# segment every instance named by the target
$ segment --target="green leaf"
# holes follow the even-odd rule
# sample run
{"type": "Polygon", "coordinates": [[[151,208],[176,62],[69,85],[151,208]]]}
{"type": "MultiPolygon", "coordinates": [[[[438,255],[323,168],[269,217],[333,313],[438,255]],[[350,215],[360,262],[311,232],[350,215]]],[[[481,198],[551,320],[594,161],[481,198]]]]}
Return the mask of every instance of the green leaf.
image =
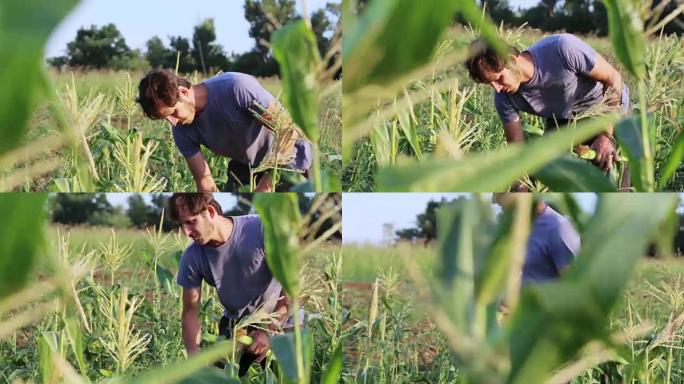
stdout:
{"type": "Polygon", "coordinates": [[[648,178],[645,172],[648,172],[644,151],[642,136],[639,122],[636,118],[632,117],[623,119],[615,126],[615,136],[618,141],[625,152],[625,154],[629,161],[629,167],[632,183],[637,191],[646,191],[645,183],[648,178]]]}
{"type": "Polygon", "coordinates": [[[18,145],[27,131],[26,125],[38,100],[48,92],[52,92],[47,85],[46,75],[43,69],[43,49],[50,34],[60,21],[79,2],[75,0],[56,0],[47,2],[40,0],[25,0],[19,1],[5,0],[0,3],[0,85],[0,138],[0,155],[18,145]]]}
{"type": "Polygon", "coordinates": [[[80,371],[83,376],[87,376],[88,371],[88,367],[86,363],[84,354],[85,346],[84,348],[82,333],[80,325],[78,321],[72,318],[66,318],[64,322],[65,322],[65,327],[66,333],[70,343],[72,350],[76,358],[80,371]]]}
{"type": "Polygon", "coordinates": [[[604,0],[608,16],[609,33],[615,53],[628,71],[639,80],[643,79],[645,73],[646,39],[643,30],[643,23],[640,17],[638,6],[634,0],[604,0]]]}
{"type": "Polygon", "coordinates": [[[567,156],[564,156],[549,163],[533,174],[538,179],[545,185],[554,191],[575,192],[615,192],[616,188],[606,175],[600,171],[597,167],[588,163],[588,162],[567,156]]]}
{"type": "Polygon", "coordinates": [[[297,196],[293,193],[264,193],[255,195],[254,205],[263,225],[266,256],[267,262],[270,270],[283,287],[290,297],[297,297],[299,290],[299,273],[301,266],[301,261],[299,255],[298,227],[300,223],[300,213],[297,196]]]}
{"type": "Polygon", "coordinates": [[[367,5],[363,13],[353,27],[345,30],[346,35],[343,41],[343,65],[345,73],[343,88],[345,93],[352,93],[363,87],[371,85],[387,85],[399,79],[420,67],[431,62],[434,51],[446,28],[452,24],[457,11],[461,11],[469,21],[481,29],[483,34],[491,44],[503,52],[505,48],[496,34],[495,28],[488,19],[482,19],[482,15],[472,0],[459,1],[443,0],[435,0],[427,2],[419,2],[411,0],[374,0],[367,5]]]}
{"type": "Polygon", "coordinates": [[[321,382],[323,384],[336,384],[340,382],[340,378],[342,370],[342,359],[343,355],[342,348],[342,343],[340,343],[334,352],[323,375],[321,382]]]}
{"type": "Polygon", "coordinates": [[[52,358],[53,354],[59,354],[58,346],[57,333],[53,331],[44,331],[39,335],[38,340],[39,364],[41,377],[41,381],[47,383],[52,382],[56,379],[55,375],[56,373],[54,367],[52,358]]]}
{"type": "Polygon", "coordinates": [[[445,159],[426,160],[418,164],[413,163],[380,169],[377,179],[380,191],[419,191],[423,192],[474,191],[488,192],[505,190],[526,173],[533,173],[572,148],[573,143],[579,143],[599,133],[614,120],[613,116],[587,121],[574,129],[562,129],[526,144],[513,144],[493,152],[473,154],[461,160],[445,159]]]}
{"type": "Polygon", "coordinates": [[[320,57],[315,36],[309,24],[303,20],[290,23],[272,34],[272,49],[274,57],[279,63],[284,95],[284,102],[293,119],[302,129],[310,141],[317,143],[319,138],[318,125],[318,81],[317,76],[320,57]]]}
{"type": "Polygon", "coordinates": [[[239,379],[230,377],[220,370],[216,368],[212,367],[206,367],[194,373],[193,373],[191,377],[184,378],[184,379],[178,382],[178,384],[212,384],[216,383],[229,384],[241,384],[241,381],[239,379]]]}
{"type": "Polygon", "coordinates": [[[0,235],[0,299],[15,292],[24,286],[38,254],[43,251],[44,242],[45,206],[46,194],[30,193],[0,195],[0,215],[8,224],[0,235]]]}
{"type": "MultiPolygon", "coordinates": [[[[123,383],[149,384],[165,382],[164,383],[176,382],[203,370],[207,371],[207,373],[198,374],[201,376],[209,373],[205,365],[213,363],[219,359],[228,355],[232,349],[232,341],[226,340],[215,344],[193,356],[162,367],[156,368],[136,378],[118,378],[111,381],[112,384],[123,383]]],[[[221,371],[214,369],[217,373],[221,374],[221,371]]]]}
{"type": "Polygon", "coordinates": [[[659,190],[662,190],[665,186],[675,174],[677,170],[681,164],[684,157],[684,130],[679,132],[676,139],[674,141],[672,150],[669,153],[662,172],[659,184],[659,190]]]}
{"type": "Polygon", "coordinates": [[[165,288],[168,293],[172,294],[176,291],[175,287],[175,283],[174,276],[169,270],[160,265],[157,265],[156,276],[161,286],[165,288]]]}
{"type": "MultiPolygon", "coordinates": [[[[277,359],[279,366],[283,371],[287,383],[297,383],[296,349],[295,348],[295,338],[293,333],[286,333],[281,335],[277,335],[270,338],[271,348],[277,359]]],[[[304,381],[308,383],[312,359],[313,347],[313,342],[311,334],[304,329],[301,334],[302,336],[302,354],[304,362],[304,371],[305,369],[304,381]]]]}
{"type": "Polygon", "coordinates": [[[579,352],[589,341],[597,339],[610,344],[609,314],[618,302],[638,260],[642,258],[646,247],[655,237],[661,225],[676,207],[677,196],[673,194],[602,194],[600,198],[594,215],[582,237],[582,246],[579,254],[569,269],[558,282],[533,285],[525,288],[519,305],[511,321],[509,332],[511,336],[510,345],[512,367],[508,381],[516,383],[543,382],[562,364],[577,357],[579,352]]]}

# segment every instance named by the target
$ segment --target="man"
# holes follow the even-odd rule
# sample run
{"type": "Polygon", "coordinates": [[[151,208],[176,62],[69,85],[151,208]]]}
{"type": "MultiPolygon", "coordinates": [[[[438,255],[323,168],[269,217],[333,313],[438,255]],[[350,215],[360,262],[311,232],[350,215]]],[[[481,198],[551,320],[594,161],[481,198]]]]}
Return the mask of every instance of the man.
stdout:
{"type": "MultiPolygon", "coordinates": [[[[570,222],[563,216],[554,210],[542,200],[538,200],[534,205],[534,218],[527,243],[527,251],[522,273],[522,284],[551,281],[561,276],[567,269],[579,251],[580,247],[580,239],[579,235],[570,222]]],[[[497,204],[504,210],[512,209],[514,202],[514,194],[508,193],[493,193],[492,202],[497,204]]]]}
{"type": "MultiPolygon", "coordinates": [[[[232,338],[232,328],[239,320],[261,308],[268,313],[275,313],[279,322],[267,325],[270,332],[280,329],[288,314],[289,304],[280,284],[273,276],[266,262],[261,219],[255,215],[224,217],[220,206],[210,193],[176,193],[169,199],[169,210],[171,218],[180,224],[184,233],[194,241],[182,255],[176,283],[183,287],[182,302],[182,337],[188,356],[198,352],[201,338],[200,315],[202,281],[216,288],[219,300],[225,309],[219,326],[221,334],[228,338],[232,338]]],[[[262,362],[270,347],[269,336],[264,329],[248,328],[248,335],[254,339],[253,343],[243,351],[239,364],[239,376],[244,375],[254,361],[262,362]]]]}
{"type": "MultiPolygon", "coordinates": [[[[274,133],[260,122],[255,113],[267,120],[274,121],[278,111],[278,105],[275,98],[259,84],[255,78],[246,74],[231,72],[218,75],[199,84],[193,85],[186,79],[178,76],[167,70],[152,70],[140,81],[138,101],[147,117],[154,119],[165,119],[171,124],[174,140],[180,152],[185,157],[199,192],[213,192],[218,190],[208,165],[200,149],[202,145],[218,155],[230,157],[228,172],[229,180],[225,189],[235,193],[241,185],[250,185],[250,169],[256,168],[274,147],[274,133]]],[[[311,164],[311,144],[295,134],[288,146],[286,155],[295,158],[289,167],[307,175],[311,164]]],[[[267,172],[258,173],[255,192],[272,191],[271,178],[267,172]]]]}
{"type": "MultiPolygon", "coordinates": [[[[512,47],[508,57],[500,57],[479,39],[470,44],[472,53],[465,64],[472,79],[478,82],[491,85],[495,91],[494,104],[503,125],[507,143],[524,142],[524,137],[519,115],[521,110],[547,119],[546,129],[554,129],[565,124],[579,114],[604,101],[609,107],[620,108],[625,112],[629,112],[629,92],[619,72],[591,47],[572,34],[559,34],[543,38],[522,53],[512,47]]],[[[592,139],[587,143],[597,154],[594,162],[605,171],[609,171],[617,157],[616,147],[612,127],[607,127],[606,131],[592,139]]]]}

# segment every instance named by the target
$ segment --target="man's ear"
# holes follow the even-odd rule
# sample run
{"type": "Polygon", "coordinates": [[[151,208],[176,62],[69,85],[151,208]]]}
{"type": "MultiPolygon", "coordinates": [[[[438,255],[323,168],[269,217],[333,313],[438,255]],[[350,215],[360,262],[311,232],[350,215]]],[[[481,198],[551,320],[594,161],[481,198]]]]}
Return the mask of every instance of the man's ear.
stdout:
{"type": "Polygon", "coordinates": [[[188,96],[189,92],[189,88],[184,86],[178,86],[178,91],[179,95],[188,96]]]}
{"type": "Polygon", "coordinates": [[[213,219],[216,214],[216,211],[214,207],[210,205],[207,207],[207,211],[209,215],[209,217],[213,219]]]}

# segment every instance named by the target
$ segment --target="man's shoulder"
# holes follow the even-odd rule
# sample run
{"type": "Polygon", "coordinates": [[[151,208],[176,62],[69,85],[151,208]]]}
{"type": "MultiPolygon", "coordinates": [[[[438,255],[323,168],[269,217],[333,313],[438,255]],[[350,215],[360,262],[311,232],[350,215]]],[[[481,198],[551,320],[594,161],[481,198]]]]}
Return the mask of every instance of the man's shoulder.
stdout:
{"type": "Polygon", "coordinates": [[[248,214],[250,215],[230,216],[236,223],[238,225],[248,230],[253,230],[258,227],[260,231],[262,224],[260,217],[255,214],[248,214]]]}

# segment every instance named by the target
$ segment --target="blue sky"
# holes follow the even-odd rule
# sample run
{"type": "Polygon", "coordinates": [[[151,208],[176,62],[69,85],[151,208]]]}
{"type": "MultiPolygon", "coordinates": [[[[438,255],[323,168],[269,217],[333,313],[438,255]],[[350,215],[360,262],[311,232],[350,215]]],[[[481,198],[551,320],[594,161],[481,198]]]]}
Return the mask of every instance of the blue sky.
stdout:
{"type": "MultiPolygon", "coordinates": [[[[67,43],[74,39],[79,28],[93,25],[101,26],[113,22],[121,32],[130,48],[144,50],[145,42],[156,34],[168,45],[167,35],[191,38],[194,26],[207,18],[214,18],[218,44],[222,45],[227,53],[233,52],[240,53],[250,50],[255,44],[248,34],[249,25],[244,18],[243,0],[194,0],[186,2],[162,0],[120,0],[116,1],[106,0],[81,0],[79,4],[55,31],[48,42],[46,49],[46,58],[64,54],[67,43]]],[[[308,13],[325,5],[329,0],[306,0],[308,13]]],[[[297,9],[301,13],[302,1],[297,0],[297,9]]]]}
{"type": "MultiPolygon", "coordinates": [[[[214,198],[218,201],[224,211],[233,207],[237,202],[236,198],[232,194],[228,193],[214,193],[214,198]]],[[[106,195],[107,199],[112,205],[117,206],[121,206],[125,208],[128,206],[127,202],[128,198],[133,194],[131,193],[107,193],[106,195]]],[[[151,203],[151,194],[141,194],[147,203],[151,203]]],[[[166,195],[170,195],[170,193],[166,193],[166,195]]]]}

